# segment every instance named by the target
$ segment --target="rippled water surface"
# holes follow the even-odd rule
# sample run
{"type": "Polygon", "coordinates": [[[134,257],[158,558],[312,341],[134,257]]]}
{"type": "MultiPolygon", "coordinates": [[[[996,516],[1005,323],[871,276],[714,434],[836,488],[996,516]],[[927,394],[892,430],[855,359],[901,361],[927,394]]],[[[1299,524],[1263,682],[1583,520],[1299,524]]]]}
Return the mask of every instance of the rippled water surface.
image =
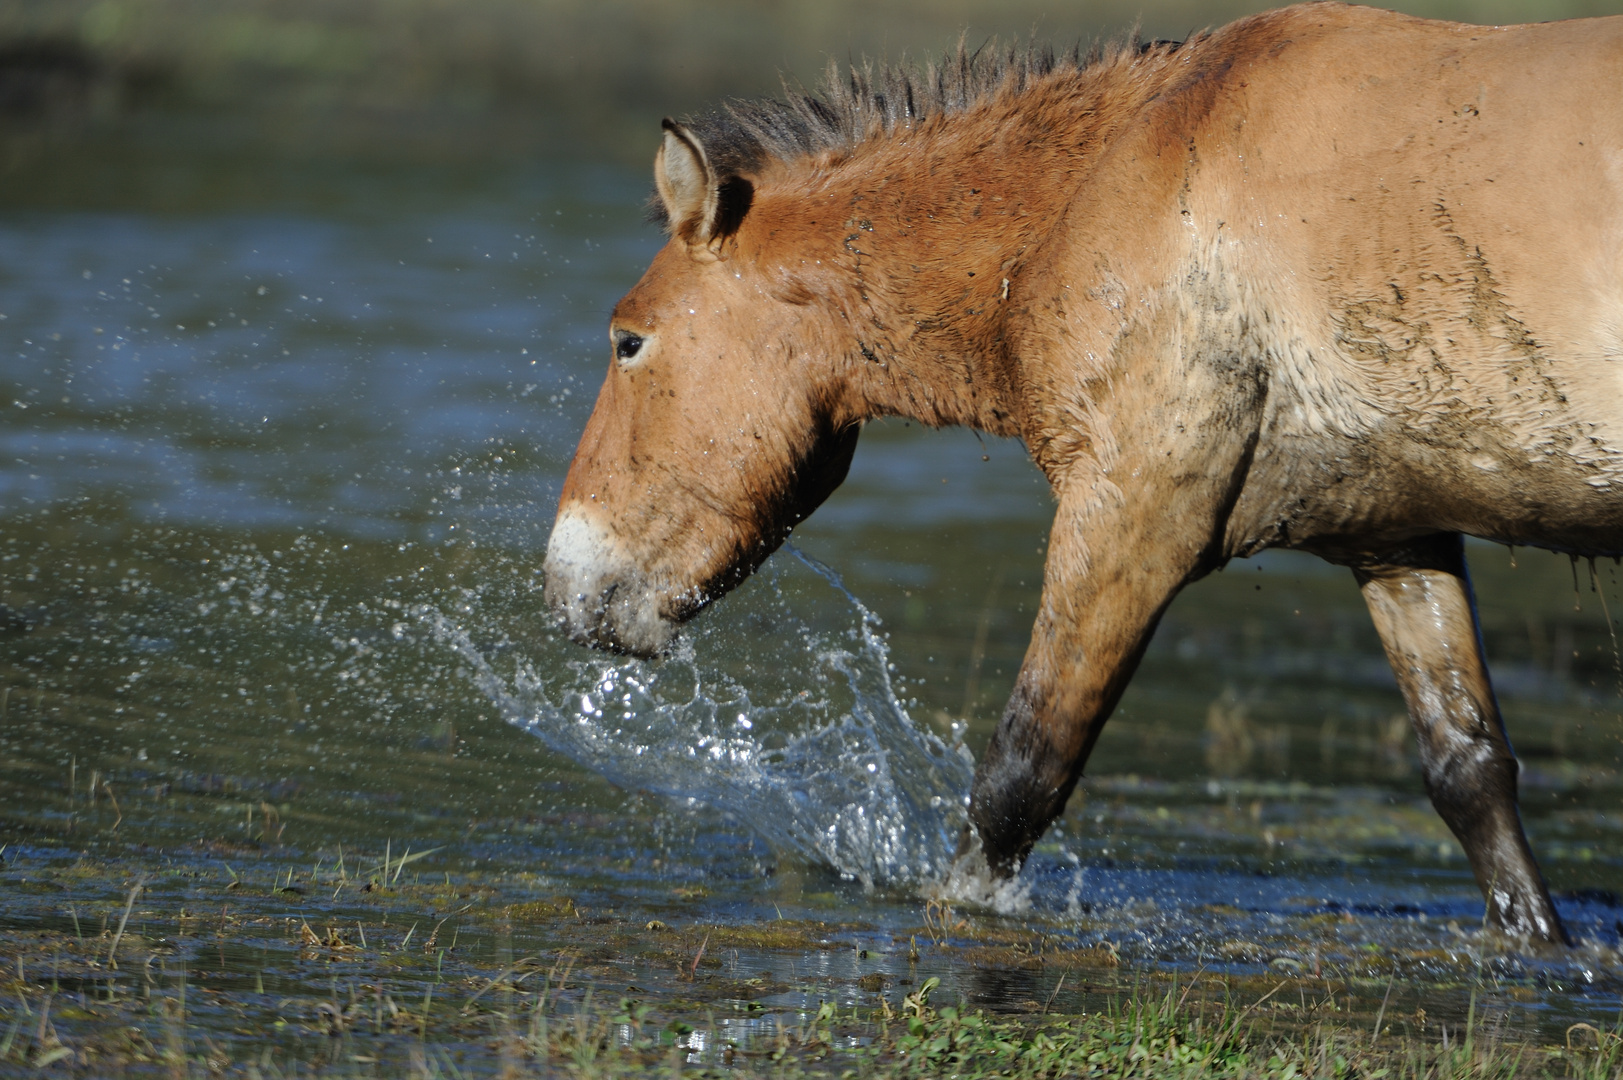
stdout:
{"type": "MultiPolygon", "coordinates": [[[[12,879],[79,857],[168,852],[212,873],[279,875],[351,852],[417,852],[410,873],[453,882],[481,873],[668,919],[816,918],[869,925],[875,950],[920,920],[921,895],[955,844],[969,773],[1017,670],[1036,600],[1051,500],[1018,445],[887,422],[865,432],[849,481],[757,578],[696,621],[672,659],[650,664],[594,655],[556,638],[539,607],[539,566],[560,481],[606,365],[605,315],[658,246],[641,217],[646,178],[599,166],[554,164],[468,182],[404,175],[411,198],[363,176],[323,196],[201,209],[0,208],[0,830],[12,879]]],[[[1396,688],[1347,574],[1287,553],[1236,564],[1192,589],[1171,609],[1065,817],[1044,841],[1003,918],[1141,963],[1254,972],[1355,966],[1378,954],[1385,976],[1461,987],[1487,964],[1506,1005],[1550,1026],[1616,1013],[1622,916],[1619,661],[1605,616],[1621,602],[1614,569],[1482,545],[1471,548],[1497,686],[1523,764],[1524,806],[1535,847],[1582,947],[1571,959],[1483,958],[1480,899],[1457,845],[1425,803],[1396,688]]],[[[1013,969],[967,988],[991,1005],[1009,1005],[1047,992],[1013,969]]],[[[44,918],[19,899],[6,916],[17,926],[44,918]]]]}

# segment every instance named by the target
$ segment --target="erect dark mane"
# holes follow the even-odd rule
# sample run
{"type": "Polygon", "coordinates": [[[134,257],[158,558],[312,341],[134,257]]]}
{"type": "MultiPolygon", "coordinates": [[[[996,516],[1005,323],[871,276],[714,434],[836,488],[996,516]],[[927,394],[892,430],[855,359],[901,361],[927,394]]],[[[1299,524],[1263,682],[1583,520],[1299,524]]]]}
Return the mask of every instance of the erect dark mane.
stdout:
{"type": "MultiPolygon", "coordinates": [[[[815,92],[785,85],[784,99],[731,100],[712,111],[683,118],[682,123],[703,145],[712,167],[722,177],[752,174],[773,158],[785,162],[824,152],[850,149],[863,141],[913,126],[932,117],[964,112],[1004,91],[1019,93],[1051,73],[1083,70],[1107,55],[1098,46],[1086,52],[1078,45],[1058,54],[1051,45],[1031,42],[1003,47],[994,42],[972,51],[961,42],[956,50],[920,69],[904,64],[876,65],[866,60],[845,70],[832,61],[815,92]]],[[[1141,44],[1135,39],[1109,55],[1162,49],[1171,52],[1180,43],[1163,41],[1141,44]]],[[[656,197],[651,204],[651,218],[663,222],[663,209],[656,197]]]]}

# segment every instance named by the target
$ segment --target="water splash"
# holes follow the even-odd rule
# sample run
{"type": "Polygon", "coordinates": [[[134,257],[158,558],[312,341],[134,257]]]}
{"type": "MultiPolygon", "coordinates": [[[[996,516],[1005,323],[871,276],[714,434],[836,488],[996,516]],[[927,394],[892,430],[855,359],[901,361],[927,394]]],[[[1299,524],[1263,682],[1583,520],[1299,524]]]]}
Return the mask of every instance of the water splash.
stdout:
{"type": "Polygon", "coordinates": [[[465,625],[428,606],[417,612],[439,640],[456,651],[506,720],[542,739],[552,749],[621,785],[723,810],[754,829],[778,850],[825,864],[867,886],[932,882],[947,875],[963,823],[973,761],[954,733],[952,745],[914,723],[895,691],[879,619],[847,591],[833,570],[790,547],[795,562],[775,557],[754,583],[682,640],[674,655],[658,662],[602,657],[553,641],[543,655],[506,659],[501,650],[479,647],[465,625]]]}

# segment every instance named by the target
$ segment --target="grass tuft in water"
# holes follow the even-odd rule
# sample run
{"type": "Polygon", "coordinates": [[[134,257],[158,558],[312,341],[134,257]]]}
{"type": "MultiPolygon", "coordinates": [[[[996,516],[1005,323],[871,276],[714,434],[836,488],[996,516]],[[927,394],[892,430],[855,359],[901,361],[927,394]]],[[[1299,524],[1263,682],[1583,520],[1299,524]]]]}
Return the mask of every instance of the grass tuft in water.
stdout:
{"type": "MultiPolygon", "coordinates": [[[[877,993],[855,1006],[828,1001],[796,1008],[753,999],[745,982],[706,1002],[664,991],[626,996],[574,980],[572,955],[550,961],[526,955],[476,978],[427,979],[415,1001],[387,988],[382,969],[362,970],[346,989],[333,977],[326,997],[305,1003],[303,1020],[294,1020],[285,1000],[254,1047],[196,1026],[184,974],[157,972],[143,992],[119,994],[111,984],[86,996],[12,986],[17,1007],[0,1030],[0,1071],[57,1067],[63,1075],[204,1077],[461,1076],[623,1078],[659,1075],[866,1078],[1084,1078],[1324,1080],[1613,1080],[1623,1074],[1623,1032],[1579,1022],[1568,1029],[1564,1046],[1544,1046],[1509,1039],[1472,1004],[1463,1024],[1420,1024],[1394,1034],[1384,998],[1374,1021],[1343,1011],[1333,993],[1318,1001],[1289,1002],[1301,981],[1279,980],[1265,993],[1241,999],[1232,980],[1197,975],[1192,982],[1156,978],[1153,972],[1094,1011],[1049,1012],[1068,975],[1064,975],[1041,1010],[1012,1016],[945,1002],[940,977],[877,993]]],[[[261,980],[254,993],[212,990],[212,1008],[236,1011],[265,991],[261,980]]],[[[362,958],[330,928],[326,940],[305,928],[310,945],[362,958]]],[[[803,951],[814,926],[811,922],[785,929],[782,947],[803,951]]],[[[737,927],[705,931],[705,942],[736,939],[737,927]]],[[[686,978],[714,981],[695,962],[686,978]]]]}

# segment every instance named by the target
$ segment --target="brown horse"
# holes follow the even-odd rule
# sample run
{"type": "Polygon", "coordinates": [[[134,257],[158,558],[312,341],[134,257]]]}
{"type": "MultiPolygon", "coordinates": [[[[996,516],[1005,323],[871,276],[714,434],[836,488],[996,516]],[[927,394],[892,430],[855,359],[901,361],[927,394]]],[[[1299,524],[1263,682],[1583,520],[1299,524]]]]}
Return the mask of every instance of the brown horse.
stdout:
{"type": "Polygon", "coordinates": [[[1461,534],[1591,555],[1623,552],[1623,19],[1484,29],[1323,2],[1263,13],[1193,39],[1059,59],[1038,49],[956,56],[925,73],[858,71],[817,95],[731,107],[684,125],[668,121],[655,165],[657,204],[671,239],[612,315],[612,365],[564,486],[546,561],[546,596],[578,640],[646,656],[663,650],[677,625],[748,575],[843,479],[863,422],[885,414],[1021,437],[1058,497],[1041,607],[1016,689],[975,777],[960,877],[1009,877],[1063,805],[1166,606],[1185,583],[1270,546],[1307,550],[1353,569],[1411,711],[1431,800],[1467,851],[1493,923],[1520,938],[1559,943],[1565,936],[1519,822],[1516,765],[1485,669],[1461,534]]]}

